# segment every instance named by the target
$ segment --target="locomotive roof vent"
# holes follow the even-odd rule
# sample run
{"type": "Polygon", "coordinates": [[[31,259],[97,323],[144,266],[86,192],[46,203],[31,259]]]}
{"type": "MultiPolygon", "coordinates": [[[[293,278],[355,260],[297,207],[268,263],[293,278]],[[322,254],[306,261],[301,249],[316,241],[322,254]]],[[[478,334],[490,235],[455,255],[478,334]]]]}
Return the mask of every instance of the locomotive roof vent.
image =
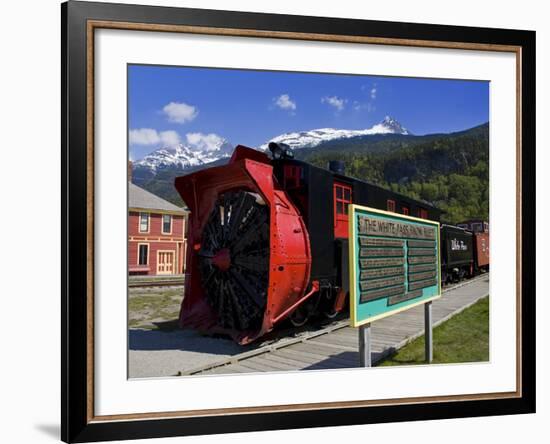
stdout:
{"type": "Polygon", "coordinates": [[[294,159],[294,153],[292,149],[289,145],[282,143],[269,142],[268,147],[272,154],[272,159],[294,159]]]}
{"type": "Polygon", "coordinates": [[[329,170],[333,172],[341,175],[345,175],[345,162],[341,160],[330,160],[328,164],[328,166],[329,170]]]}

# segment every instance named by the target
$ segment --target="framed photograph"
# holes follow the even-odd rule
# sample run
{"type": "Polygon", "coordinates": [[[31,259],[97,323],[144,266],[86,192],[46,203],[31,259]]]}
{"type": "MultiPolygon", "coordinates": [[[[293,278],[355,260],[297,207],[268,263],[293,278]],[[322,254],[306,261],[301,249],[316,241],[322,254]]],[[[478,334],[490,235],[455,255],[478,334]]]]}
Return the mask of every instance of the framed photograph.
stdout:
{"type": "Polygon", "coordinates": [[[69,1],[62,6],[62,439],[67,443],[527,413],[535,412],[535,32],[525,31],[69,1]]]}

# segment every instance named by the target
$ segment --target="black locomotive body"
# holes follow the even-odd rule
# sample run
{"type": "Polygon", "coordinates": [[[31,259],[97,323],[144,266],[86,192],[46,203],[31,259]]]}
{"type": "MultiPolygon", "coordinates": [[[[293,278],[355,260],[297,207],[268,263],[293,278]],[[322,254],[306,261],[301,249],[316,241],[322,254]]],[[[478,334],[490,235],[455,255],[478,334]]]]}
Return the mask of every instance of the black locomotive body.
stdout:
{"type": "Polygon", "coordinates": [[[474,272],[474,238],[472,232],[456,226],[446,225],[441,225],[440,231],[441,259],[441,278],[443,283],[455,282],[467,277],[472,276],[474,272]]]}
{"type": "Polygon", "coordinates": [[[319,282],[322,305],[327,300],[326,309],[322,307],[324,313],[333,312],[334,299],[340,294],[342,298],[349,292],[348,243],[348,205],[356,204],[440,222],[441,210],[431,205],[394,192],[369,182],[346,176],[343,161],[331,161],[327,169],[318,167],[306,162],[294,159],[282,158],[273,161],[275,178],[299,209],[307,228],[310,241],[312,262],[310,280],[319,282]]]}

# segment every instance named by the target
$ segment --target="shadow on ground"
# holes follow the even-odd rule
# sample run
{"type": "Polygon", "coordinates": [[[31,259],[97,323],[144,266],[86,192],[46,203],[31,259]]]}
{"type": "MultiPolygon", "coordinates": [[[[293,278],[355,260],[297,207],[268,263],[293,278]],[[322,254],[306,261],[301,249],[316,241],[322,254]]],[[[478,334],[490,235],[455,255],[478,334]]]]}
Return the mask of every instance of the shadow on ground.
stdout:
{"type": "Polygon", "coordinates": [[[245,351],[251,348],[243,347],[228,339],[216,337],[202,336],[198,332],[191,330],[153,330],[129,329],[129,349],[136,351],[150,351],[173,350],[194,352],[214,354],[231,355],[245,351]]]}
{"type": "Polygon", "coordinates": [[[140,351],[150,351],[173,350],[215,354],[228,354],[232,355],[255,349],[271,342],[285,338],[290,338],[307,332],[319,330],[327,323],[308,324],[300,328],[290,327],[283,323],[252,344],[244,346],[236,344],[229,336],[214,335],[210,336],[204,335],[195,330],[179,328],[178,319],[153,323],[157,329],[151,329],[129,328],[129,350],[140,351]]]}
{"type": "MultiPolygon", "coordinates": [[[[302,368],[302,370],[316,370],[331,369],[354,368],[359,368],[359,353],[357,352],[346,351],[344,352],[336,353],[327,358],[309,366],[302,368]]],[[[372,361],[374,365],[389,354],[393,350],[393,349],[383,352],[372,352],[372,361]]]]}

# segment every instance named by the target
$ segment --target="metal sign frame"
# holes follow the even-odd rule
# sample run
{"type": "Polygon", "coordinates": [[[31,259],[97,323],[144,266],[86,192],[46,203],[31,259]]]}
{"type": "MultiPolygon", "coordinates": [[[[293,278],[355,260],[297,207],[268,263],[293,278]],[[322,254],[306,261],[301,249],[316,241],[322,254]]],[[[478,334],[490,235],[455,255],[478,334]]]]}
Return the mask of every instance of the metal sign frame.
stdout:
{"type": "MultiPolygon", "coordinates": [[[[349,257],[350,297],[350,326],[358,327],[426,303],[439,299],[441,295],[441,252],[439,222],[429,220],[358,205],[352,204],[348,207],[349,215],[349,257]],[[359,289],[359,276],[358,272],[361,248],[357,231],[357,216],[362,213],[381,219],[391,219],[397,222],[412,223],[416,225],[432,226],[436,228],[436,268],[437,294],[429,296],[418,296],[405,300],[400,300],[390,305],[388,299],[395,298],[394,294],[360,303],[361,295],[359,289]],[[379,301],[381,299],[388,300],[387,310],[367,317],[361,317],[358,308],[359,304],[368,304],[379,301]],[[393,304],[395,308],[391,309],[393,304]]],[[[418,242],[417,239],[409,240],[405,237],[392,237],[391,240],[400,240],[404,243],[411,242],[418,242]]],[[[407,254],[404,254],[404,266],[408,267],[407,254]]],[[[406,271],[403,276],[407,275],[406,271]]]]}

